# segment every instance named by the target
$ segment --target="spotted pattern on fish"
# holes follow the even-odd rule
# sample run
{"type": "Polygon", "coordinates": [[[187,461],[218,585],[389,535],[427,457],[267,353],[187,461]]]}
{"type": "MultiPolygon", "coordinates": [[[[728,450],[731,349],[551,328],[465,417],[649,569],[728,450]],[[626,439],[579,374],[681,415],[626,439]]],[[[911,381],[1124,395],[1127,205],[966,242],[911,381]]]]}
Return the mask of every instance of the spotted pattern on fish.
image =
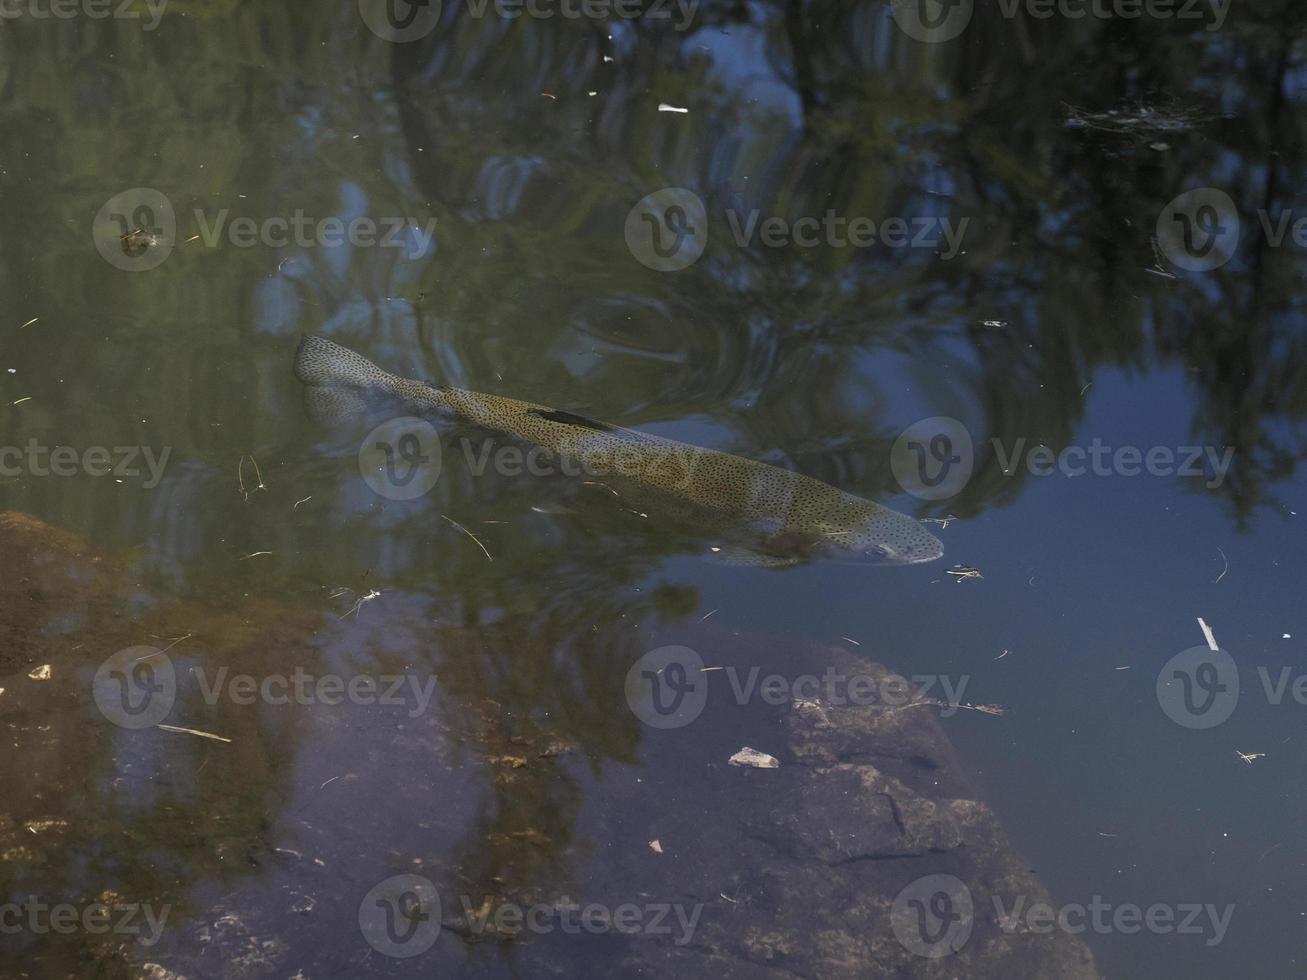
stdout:
{"type": "Polygon", "coordinates": [[[914,519],[810,477],[761,462],[587,419],[558,409],[506,397],[431,384],[391,374],[355,352],[318,336],[305,336],[293,362],[296,377],[311,390],[380,391],[424,410],[433,410],[504,433],[690,503],[703,510],[749,526],[758,532],[760,564],[791,564],[815,558],[893,563],[915,563],[935,560],[943,555],[942,543],[914,519]]]}

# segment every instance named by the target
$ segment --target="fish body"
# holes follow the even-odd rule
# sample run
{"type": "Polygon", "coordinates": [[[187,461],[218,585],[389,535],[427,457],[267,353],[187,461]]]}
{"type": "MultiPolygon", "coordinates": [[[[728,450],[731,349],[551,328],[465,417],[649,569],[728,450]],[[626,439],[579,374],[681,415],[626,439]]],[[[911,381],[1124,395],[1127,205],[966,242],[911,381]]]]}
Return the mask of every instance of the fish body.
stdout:
{"type": "Polygon", "coordinates": [[[411,405],[418,412],[435,412],[491,429],[578,461],[621,497],[657,501],[679,512],[693,511],[720,533],[708,554],[725,563],[784,567],[818,559],[864,563],[903,564],[933,561],[943,555],[943,544],[914,519],[810,477],[758,461],[596,421],[558,409],[513,398],[436,385],[392,374],[351,350],[321,337],[305,336],[293,361],[295,374],[318,404],[363,406],[371,392],[411,405]]]}

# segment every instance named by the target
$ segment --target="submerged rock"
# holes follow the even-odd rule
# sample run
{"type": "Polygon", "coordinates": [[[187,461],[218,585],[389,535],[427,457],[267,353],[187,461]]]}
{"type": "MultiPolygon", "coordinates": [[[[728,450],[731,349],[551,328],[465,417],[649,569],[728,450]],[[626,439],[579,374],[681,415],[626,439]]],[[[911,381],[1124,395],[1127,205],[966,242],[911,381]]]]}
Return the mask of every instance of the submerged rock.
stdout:
{"type": "MultiPolygon", "coordinates": [[[[0,776],[12,791],[0,813],[0,862],[13,894],[83,906],[110,896],[168,912],[157,946],[122,935],[24,933],[11,948],[33,975],[63,975],[89,963],[105,977],[222,978],[305,975],[392,976],[398,962],[368,946],[359,928],[360,905],[378,882],[400,872],[424,876],[441,895],[440,936],[415,964],[423,974],[451,977],[613,975],[653,978],[1055,977],[1088,980],[1097,975],[1087,947],[1074,935],[1005,929],[996,910],[1050,901],[969,781],[930,704],[915,699],[858,706],[825,694],[795,700],[714,697],[694,723],[664,732],[642,724],[625,701],[623,678],[631,664],[599,642],[589,652],[586,696],[558,699],[564,710],[538,712],[541,681],[554,681],[581,656],[572,637],[528,632],[518,624],[434,630],[422,602],[390,602],[385,616],[349,618],[267,597],[221,601],[175,598],[150,589],[79,540],[23,515],[0,514],[0,674],[10,752],[0,776]],[[431,702],[343,705],[201,696],[222,670],[257,677],[329,671],[406,671],[443,679],[431,702]],[[171,731],[111,725],[93,706],[90,677],[109,653],[145,642],[167,645],[180,677],[171,731]],[[638,911],[640,928],[575,929],[581,907],[638,911]],[[498,913],[505,906],[538,911],[533,929],[498,913]],[[492,664],[504,664],[502,688],[486,682],[492,664]],[[54,666],[49,682],[26,677],[44,663],[54,666]],[[739,746],[756,748],[741,766],[739,746]]],[[[639,635],[639,643],[690,642],[720,664],[784,673],[868,674],[881,691],[909,687],[886,668],[840,651],[698,626],[683,636],[639,635]]]]}

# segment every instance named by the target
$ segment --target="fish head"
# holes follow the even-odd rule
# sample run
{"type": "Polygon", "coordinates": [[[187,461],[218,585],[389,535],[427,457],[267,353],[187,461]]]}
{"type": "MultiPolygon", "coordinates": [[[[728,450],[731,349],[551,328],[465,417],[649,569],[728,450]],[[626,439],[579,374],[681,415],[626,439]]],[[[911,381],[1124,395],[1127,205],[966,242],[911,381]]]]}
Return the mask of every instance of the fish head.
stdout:
{"type": "Polygon", "coordinates": [[[935,536],[918,525],[917,533],[910,535],[904,535],[888,540],[878,540],[874,538],[862,545],[860,553],[860,562],[875,564],[915,564],[935,561],[944,555],[943,543],[935,536]]]}
{"type": "Polygon", "coordinates": [[[820,555],[827,560],[844,563],[861,564],[897,565],[927,563],[938,559],[944,555],[943,543],[915,519],[871,502],[858,500],[856,507],[850,507],[837,521],[825,523],[816,530],[821,540],[820,555]]]}

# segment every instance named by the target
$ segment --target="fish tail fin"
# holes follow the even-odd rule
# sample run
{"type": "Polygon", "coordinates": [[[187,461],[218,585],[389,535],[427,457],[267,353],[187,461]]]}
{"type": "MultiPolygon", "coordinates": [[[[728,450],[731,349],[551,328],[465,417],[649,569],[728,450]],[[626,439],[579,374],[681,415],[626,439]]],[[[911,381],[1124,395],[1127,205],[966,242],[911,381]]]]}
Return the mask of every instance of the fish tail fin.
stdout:
{"type": "Polygon", "coordinates": [[[393,376],[354,351],[318,336],[304,335],[294,357],[294,373],[301,383],[311,387],[337,386],[390,388],[393,384],[393,376]]]}

